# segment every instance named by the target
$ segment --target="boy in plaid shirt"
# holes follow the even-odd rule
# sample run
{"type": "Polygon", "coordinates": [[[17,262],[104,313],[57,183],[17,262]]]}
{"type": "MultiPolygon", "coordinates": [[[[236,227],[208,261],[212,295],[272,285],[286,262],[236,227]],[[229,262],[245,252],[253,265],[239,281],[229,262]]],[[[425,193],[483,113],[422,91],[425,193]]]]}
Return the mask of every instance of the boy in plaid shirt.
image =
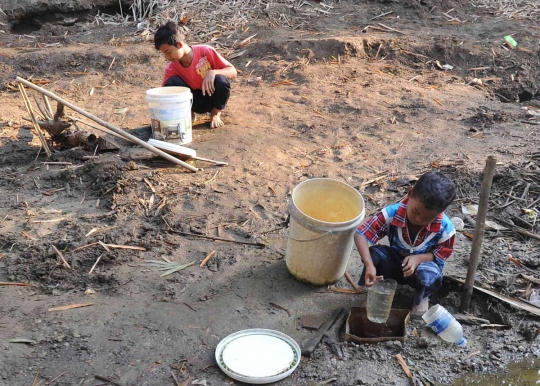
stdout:
{"type": "Polygon", "coordinates": [[[363,262],[364,267],[359,284],[370,288],[376,280],[394,279],[401,284],[407,284],[415,289],[415,296],[412,310],[414,315],[421,315],[429,309],[429,296],[442,285],[443,276],[442,272],[446,261],[450,256],[453,250],[455,231],[453,224],[443,212],[455,199],[455,186],[449,178],[438,172],[429,172],[421,176],[404,200],[384,208],[357,229],[354,240],[363,262]],[[389,246],[375,245],[386,235],[389,240],[389,246]]]}

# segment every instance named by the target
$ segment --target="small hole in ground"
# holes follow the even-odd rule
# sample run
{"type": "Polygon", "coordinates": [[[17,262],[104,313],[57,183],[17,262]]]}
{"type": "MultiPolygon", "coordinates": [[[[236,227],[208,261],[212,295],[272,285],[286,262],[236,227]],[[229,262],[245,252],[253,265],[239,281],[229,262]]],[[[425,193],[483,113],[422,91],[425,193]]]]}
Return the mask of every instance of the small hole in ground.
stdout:
{"type": "Polygon", "coordinates": [[[521,102],[527,102],[532,100],[534,96],[531,92],[528,91],[524,91],[518,94],[519,100],[521,102]]]}

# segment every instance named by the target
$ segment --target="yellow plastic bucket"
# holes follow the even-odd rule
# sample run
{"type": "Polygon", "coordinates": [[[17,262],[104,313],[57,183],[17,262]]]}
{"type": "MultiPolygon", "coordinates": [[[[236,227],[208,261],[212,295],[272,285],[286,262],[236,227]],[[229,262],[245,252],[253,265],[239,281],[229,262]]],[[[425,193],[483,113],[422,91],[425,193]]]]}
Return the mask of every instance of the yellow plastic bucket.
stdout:
{"type": "Polygon", "coordinates": [[[290,224],[286,256],[286,265],[291,274],[301,281],[316,285],[324,285],[335,283],[344,275],[352,249],[354,233],[365,217],[365,205],[362,195],[355,189],[349,185],[338,180],[323,178],[315,178],[300,183],[293,191],[289,202],[290,224]]]}

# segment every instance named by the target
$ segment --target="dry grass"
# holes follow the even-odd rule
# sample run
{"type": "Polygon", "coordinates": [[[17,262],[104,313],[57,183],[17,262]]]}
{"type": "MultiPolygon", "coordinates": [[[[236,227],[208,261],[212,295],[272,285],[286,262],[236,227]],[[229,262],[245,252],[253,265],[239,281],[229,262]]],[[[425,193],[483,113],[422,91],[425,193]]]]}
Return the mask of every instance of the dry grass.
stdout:
{"type": "Polygon", "coordinates": [[[188,41],[192,43],[211,43],[218,48],[227,56],[232,55],[241,56],[240,49],[256,41],[251,35],[247,42],[249,24],[256,19],[266,20],[270,26],[287,26],[294,29],[303,28],[308,28],[311,18],[323,15],[335,15],[332,4],[309,0],[155,0],[134,0],[129,10],[123,9],[122,15],[97,15],[96,23],[113,24],[137,23],[137,28],[143,38],[149,40],[153,38],[153,34],[158,26],[168,21],[174,21],[181,25],[188,41]]]}
{"type": "Polygon", "coordinates": [[[492,11],[498,16],[515,19],[527,19],[535,21],[540,21],[540,0],[476,0],[474,3],[475,6],[492,11]]]}

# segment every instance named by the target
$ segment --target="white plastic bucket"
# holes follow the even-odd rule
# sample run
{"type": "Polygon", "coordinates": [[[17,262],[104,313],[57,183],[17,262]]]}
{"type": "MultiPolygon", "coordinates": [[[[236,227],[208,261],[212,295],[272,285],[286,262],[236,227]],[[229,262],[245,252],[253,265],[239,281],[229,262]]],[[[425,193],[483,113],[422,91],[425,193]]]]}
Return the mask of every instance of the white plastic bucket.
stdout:
{"type": "Polygon", "coordinates": [[[286,265],[291,274],[301,281],[316,285],[324,285],[335,283],[344,275],[352,248],[354,232],[363,220],[365,215],[365,205],[362,195],[355,189],[349,185],[340,181],[326,178],[317,178],[301,182],[293,191],[289,202],[290,220],[289,235],[286,254],[286,265]]]}
{"type": "Polygon", "coordinates": [[[191,110],[193,99],[190,89],[186,87],[161,87],[151,89],[146,92],[146,99],[150,111],[151,121],[151,125],[155,139],[168,141],[180,144],[192,143],[192,129],[191,110]]]}

